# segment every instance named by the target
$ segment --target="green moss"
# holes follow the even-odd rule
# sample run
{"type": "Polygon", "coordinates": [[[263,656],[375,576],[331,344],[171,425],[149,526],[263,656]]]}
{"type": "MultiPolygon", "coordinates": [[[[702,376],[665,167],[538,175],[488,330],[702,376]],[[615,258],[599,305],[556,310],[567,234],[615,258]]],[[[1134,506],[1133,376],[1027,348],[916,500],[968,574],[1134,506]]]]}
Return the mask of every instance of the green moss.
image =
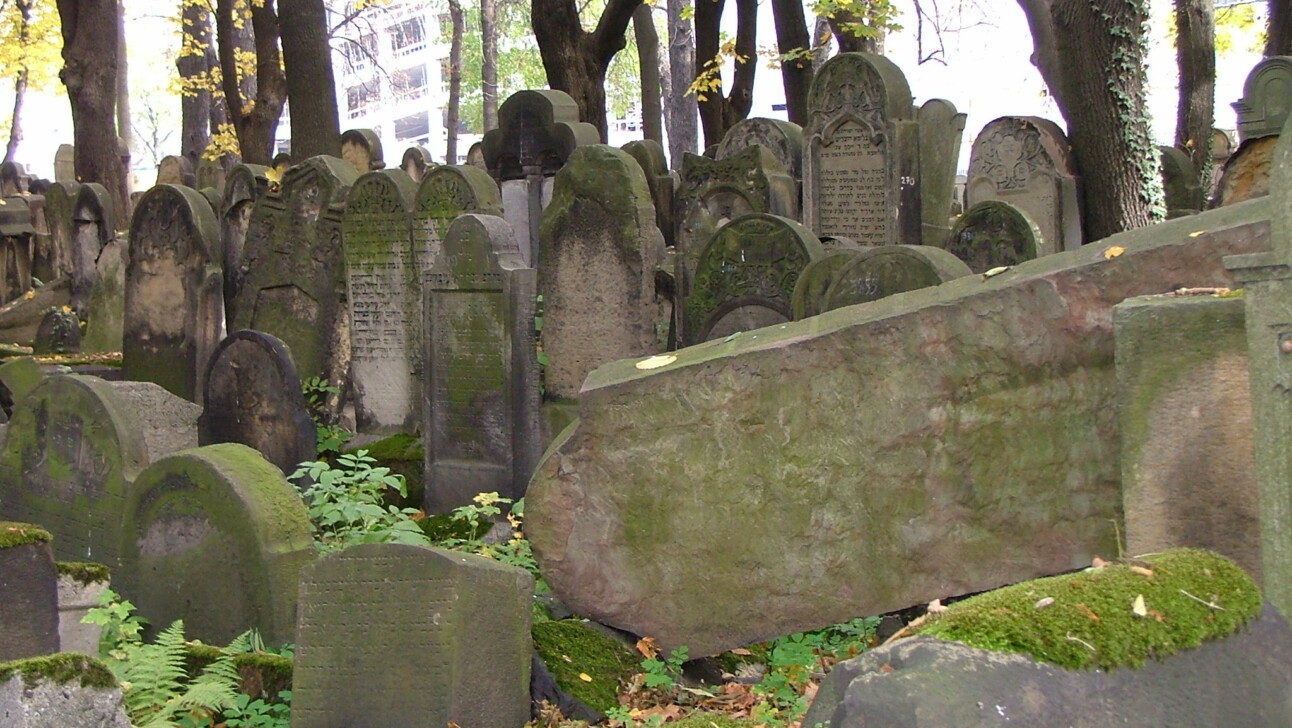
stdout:
{"type": "MultiPolygon", "coordinates": [[[[279,692],[291,690],[293,677],[293,659],[274,654],[255,652],[236,654],[233,661],[241,677],[239,691],[250,696],[276,700],[279,692]]],[[[201,670],[221,656],[220,649],[210,645],[191,643],[186,645],[187,655],[185,669],[190,676],[196,676],[201,670]]]]}
{"type": "Polygon", "coordinates": [[[419,507],[423,504],[424,490],[424,448],[420,437],[415,434],[400,433],[361,447],[348,448],[343,452],[352,453],[365,449],[376,462],[374,467],[388,467],[393,474],[404,476],[407,487],[408,498],[401,498],[392,491],[393,497],[389,499],[391,503],[404,507],[419,507]]]}
{"type": "Polygon", "coordinates": [[[41,527],[31,524],[12,522],[0,522],[0,548],[8,548],[35,543],[48,542],[52,540],[52,535],[41,527]]]}
{"type": "Polygon", "coordinates": [[[1021,653],[1068,669],[1139,667],[1150,657],[1159,659],[1209,640],[1228,636],[1259,615],[1262,599],[1259,591],[1249,576],[1232,561],[1203,550],[1177,549],[1144,557],[1143,564],[1117,564],[1071,574],[1025,582],[977,596],[955,604],[913,633],[961,642],[982,649],[1021,653]],[[1137,617],[1132,607],[1141,595],[1147,615],[1137,617]],[[1054,599],[1048,606],[1038,607],[1042,599],[1054,599]]]}
{"type": "Polygon", "coordinates": [[[98,659],[79,653],[60,653],[52,655],[30,658],[0,663],[0,683],[5,683],[17,675],[22,675],[26,688],[32,688],[39,682],[47,680],[61,686],[77,679],[82,687],[103,689],[116,687],[117,683],[110,669],[98,659]]]}
{"type": "Polygon", "coordinates": [[[767,725],[767,720],[756,720],[752,718],[735,718],[723,713],[697,712],[668,724],[672,728],[737,728],[767,725]]]}
{"type": "Polygon", "coordinates": [[[594,709],[604,713],[618,705],[617,695],[621,684],[629,679],[639,670],[640,662],[638,655],[625,645],[579,620],[537,622],[532,629],[534,646],[561,688],[594,709]],[[581,679],[582,674],[592,678],[591,682],[581,679]]]}
{"type": "Polygon", "coordinates": [[[108,566],[91,562],[66,562],[60,561],[55,564],[58,575],[69,577],[79,583],[88,585],[93,583],[106,582],[110,581],[110,570],[108,566]]]}

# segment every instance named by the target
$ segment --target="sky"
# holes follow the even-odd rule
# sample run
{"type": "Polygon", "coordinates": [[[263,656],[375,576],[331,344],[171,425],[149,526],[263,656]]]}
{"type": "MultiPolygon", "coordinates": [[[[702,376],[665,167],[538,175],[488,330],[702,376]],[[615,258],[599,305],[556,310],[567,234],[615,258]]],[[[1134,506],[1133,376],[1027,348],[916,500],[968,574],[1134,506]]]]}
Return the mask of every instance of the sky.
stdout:
{"type": "MultiPolygon", "coordinates": [[[[954,0],[962,5],[950,5],[962,30],[943,33],[943,61],[918,62],[913,0],[894,0],[903,11],[899,21],[906,29],[886,39],[886,54],[905,72],[917,106],[931,98],[946,98],[968,115],[959,168],[966,169],[969,148],[976,133],[991,120],[1004,115],[1036,115],[1063,122],[1030,60],[1031,40],[1024,16],[1014,0],[954,0]]],[[[157,0],[126,0],[131,89],[141,94],[132,94],[132,108],[138,132],[158,143],[158,156],[179,152],[179,97],[166,90],[167,78],[173,74],[172,56],[159,50],[159,43],[177,41],[157,0]],[[155,116],[156,125],[148,124],[148,114],[155,116]],[[153,136],[149,126],[161,129],[153,136]]],[[[19,157],[36,175],[52,178],[52,161],[58,144],[72,142],[69,103],[54,84],[54,92],[30,93],[24,115],[25,137],[19,149],[19,157]]],[[[1171,0],[1152,0],[1153,20],[1150,29],[1150,113],[1158,142],[1169,144],[1174,136],[1176,95],[1175,51],[1167,36],[1171,0]]],[[[1256,39],[1239,37],[1233,50],[1217,58],[1216,127],[1233,130],[1237,123],[1231,104],[1241,98],[1243,81],[1261,56],[1247,47],[1256,39]]],[[[764,67],[758,69],[753,116],[784,117],[771,108],[783,102],[779,72],[764,67]]],[[[140,186],[152,184],[152,155],[137,142],[134,158],[140,186]]],[[[775,41],[768,0],[761,0],[759,47],[774,47],[775,41]]],[[[6,83],[0,91],[0,108],[12,108],[12,94],[6,83]]]]}

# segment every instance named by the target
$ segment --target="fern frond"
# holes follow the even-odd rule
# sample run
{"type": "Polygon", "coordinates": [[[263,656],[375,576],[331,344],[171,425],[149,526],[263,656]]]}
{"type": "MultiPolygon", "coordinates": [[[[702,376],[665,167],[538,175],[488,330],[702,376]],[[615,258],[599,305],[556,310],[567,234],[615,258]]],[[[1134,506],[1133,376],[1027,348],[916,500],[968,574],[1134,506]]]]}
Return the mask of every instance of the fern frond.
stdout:
{"type": "Polygon", "coordinates": [[[147,724],[160,714],[173,697],[180,693],[185,675],[185,651],[182,620],[178,620],[159,635],[155,644],[140,646],[130,652],[129,661],[125,666],[123,684],[128,685],[123,692],[124,702],[133,724],[147,724]]]}

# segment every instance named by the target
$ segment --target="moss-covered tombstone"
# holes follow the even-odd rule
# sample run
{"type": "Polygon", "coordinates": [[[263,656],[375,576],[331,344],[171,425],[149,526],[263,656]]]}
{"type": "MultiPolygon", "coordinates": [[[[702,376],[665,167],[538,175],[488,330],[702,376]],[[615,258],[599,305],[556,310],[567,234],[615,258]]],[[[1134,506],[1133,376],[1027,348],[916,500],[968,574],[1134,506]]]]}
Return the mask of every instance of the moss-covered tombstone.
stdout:
{"type": "Polygon", "coordinates": [[[798,320],[824,312],[825,294],[842,269],[862,252],[859,248],[841,247],[833,250],[827,248],[825,255],[809,263],[796,281],[791,300],[792,320],[798,320]]]}
{"type": "Polygon", "coordinates": [[[245,445],[228,443],[187,450],[162,459],[141,473],[130,492],[123,519],[119,592],[128,595],[151,624],[162,626],[183,618],[188,635],[208,642],[225,643],[247,629],[256,627],[270,644],[292,641],[296,610],[296,587],[300,571],[315,555],[307,513],[297,491],[275,467],[245,445]]]}
{"type": "Polygon", "coordinates": [[[451,224],[444,238],[443,252],[425,278],[426,374],[424,433],[427,483],[425,503],[429,511],[442,512],[467,503],[479,492],[497,492],[514,500],[521,497],[541,453],[539,429],[539,376],[534,330],[537,273],[523,263],[510,225],[500,217],[464,213],[451,224]]]}
{"type": "Polygon", "coordinates": [[[888,296],[938,285],[971,274],[970,268],[953,254],[943,249],[917,245],[895,245],[870,248],[841,268],[824,297],[824,311],[877,300],[888,296]]]}
{"type": "Polygon", "coordinates": [[[0,612],[4,625],[0,632],[0,661],[12,660],[50,654],[59,651],[57,574],[50,545],[51,533],[31,524],[0,521],[0,612]]]}
{"type": "Polygon", "coordinates": [[[224,290],[227,328],[230,332],[236,330],[232,317],[235,301],[241,289],[247,271],[242,268],[242,257],[250,216],[256,201],[267,192],[269,183],[266,175],[268,168],[264,166],[240,164],[231,168],[222,188],[222,201],[219,209],[220,219],[221,247],[223,254],[224,290]]]}
{"type": "Polygon", "coordinates": [[[328,554],[304,570],[300,586],[300,609],[293,683],[293,725],[297,728],[334,728],[363,725],[403,728],[456,724],[464,728],[518,728],[529,717],[530,611],[534,582],[528,572],[477,556],[417,546],[369,543],[328,554]]]}
{"type": "Polygon", "coordinates": [[[968,210],[957,220],[945,242],[945,249],[964,261],[974,273],[983,273],[1001,266],[1012,266],[1034,258],[1045,245],[1038,228],[1022,210],[1002,201],[988,200],[977,204],[968,210]]]}

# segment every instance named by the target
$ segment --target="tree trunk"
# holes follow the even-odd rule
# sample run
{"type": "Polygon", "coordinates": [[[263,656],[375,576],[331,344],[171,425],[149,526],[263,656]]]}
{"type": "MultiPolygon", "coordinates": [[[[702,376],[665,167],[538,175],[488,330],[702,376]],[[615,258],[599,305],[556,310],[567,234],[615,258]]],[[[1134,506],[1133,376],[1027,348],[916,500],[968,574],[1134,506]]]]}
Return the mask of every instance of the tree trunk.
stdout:
{"type": "Polygon", "coordinates": [[[690,0],[667,0],[669,49],[668,54],[672,90],[665,95],[666,120],[669,142],[669,160],[674,169],[679,169],[684,153],[696,153],[698,145],[697,112],[693,97],[686,95],[686,91],[695,79],[695,39],[691,21],[686,12],[690,7],[690,0]]]}
{"type": "Polygon", "coordinates": [[[808,33],[802,0],[771,0],[779,52],[782,56],[781,71],[789,121],[806,127],[808,116],[808,96],[814,72],[810,57],[812,43],[808,33]],[[788,54],[794,55],[792,59],[784,58],[788,54]]]}
{"type": "Polygon", "coordinates": [[[1198,182],[1204,190],[1209,189],[1211,177],[1211,160],[1210,145],[1213,122],[1215,89],[1215,38],[1214,5],[1212,0],[1176,0],[1175,5],[1177,32],[1177,61],[1179,72],[1179,91],[1175,145],[1188,153],[1199,176],[1198,182]]]}
{"type": "Polygon", "coordinates": [[[834,35],[826,17],[817,15],[815,19],[813,34],[813,47],[814,51],[812,60],[813,72],[818,71],[831,56],[830,38],[834,35]]]}
{"type": "Polygon", "coordinates": [[[1268,12],[1267,41],[1264,53],[1267,56],[1292,55],[1292,0],[1268,0],[1268,12]]]}
{"type": "MultiPolygon", "coordinates": [[[[23,138],[21,117],[28,85],[29,73],[27,66],[23,65],[16,76],[14,90],[15,95],[11,123],[11,129],[3,162],[15,162],[18,147],[23,138]]],[[[32,7],[34,0],[15,0],[15,8],[19,14],[19,23],[18,36],[19,44],[25,47],[30,41],[30,28],[32,7]]]]}
{"type": "Polygon", "coordinates": [[[201,160],[201,156],[209,144],[212,115],[212,93],[202,86],[209,76],[209,59],[212,46],[212,38],[209,9],[204,3],[197,0],[185,0],[181,14],[181,52],[175,63],[182,83],[186,90],[181,99],[181,155],[188,159],[195,171],[201,160]]]}
{"type": "Polygon", "coordinates": [[[104,186],[113,201],[114,224],[121,228],[129,223],[129,204],[125,167],[118,149],[116,122],[117,82],[119,42],[116,0],[57,0],[64,46],[62,52],[64,66],[59,76],[67,91],[72,113],[76,176],[80,182],[95,182],[104,186]]]}
{"type": "Polygon", "coordinates": [[[268,165],[272,162],[275,133],[287,94],[286,82],[282,69],[278,48],[278,22],[273,0],[251,5],[250,33],[256,58],[256,72],[254,80],[241,78],[237,72],[236,49],[245,48],[247,37],[247,23],[240,29],[233,23],[234,0],[218,0],[216,22],[219,60],[222,73],[222,89],[230,120],[236,130],[242,159],[249,164],[268,165]],[[244,96],[244,91],[254,95],[244,96]]]}
{"type": "Polygon", "coordinates": [[[482,42],[482,63],[481,70],[483,121],[483,127],[486,132],[498,127],[498,91],[497,68],[498,55],[497,44],[497,0],[480,0],[480,11],[482,42]]]}
{"type": "Polygon", "coordinates": [[[1057,94],[1064,94],[1070,140],[1084,184],[1086,241],[1096,241],[1122,231],[1152,224],[1163,219],[1164,209],[1158,152],[1150,131],[1146,108],[1146,30],[1148,17],[1147,0],[1129,0],[1113,5],[1093,7],[1088,0],[1053,0],[1052,17],[1057,57],[1065,60],[1057,94]]]}
{"type": "MultiPolygon", "coordinates": [[[[116,112],[117,135],[119,139],[119,149],[124,156],[123,163],[128,173],[130,152],[133,148],[132,140],[133,132],[131,117],[128,75],[128,58],[126,50],[124,0],[118,0],[116,11],[118,54],[116,112]]],[[[129,191],[129,177],[127,172],[127,194],[129,191]]]]}
{"type": "MultiPolygon", "coordinates": [[[[706,147],[716,145],[734,124],[746,118],[752,106],[752,92],[757,62],[756,49],[757,0],[736,0],[737,16],[737,32],[735,42],[735,52],[740,57],[736,61],[730,93],[724,96],[721,86],[721,77],[717,76],[719,85],[699,100],[699,109],[706,147]]],[[[720,48],[720,21],[726,0],[704,0],[697,5],[695,14],[697,66],[718,58],[720,48]]]]}
{"type": "Polygon", "coordinates": [[[1055,27],[1051,11],[1051,0],[1017,0],[1029,24],[1033,43],[1033,53],[1030,60],[1037,69],[1045,83],[1061,115],[1066,119],[1070,118],[1065,102],[1071,96],[1062,87],[1064,80],[1058,54],[1058,42],[1055,36],[1055,27]]]}
{"type": "Polygon", "coordinates": [[[291,111],[291,133],[292,159],[299,161],[318,155],[340,155],[340,129],[326,13],[325,0],[280,0],[279,26],[288,101],[291,111]]]}
{"type": "Polygon", "coordinates": [[[462,79],[461,67],[462,63],[462,44],[465,31],[465,16],[459,0],[448,0],[448,6],[451,24],[449,91],[445,121],[447,143],[445,160],[448,165],[456,164],[458,157],[457,149],[462,79]]]}
{"type": "Polygon", "coordinates": [[[663,143],[661,96],[661,85],[659,69],[659,37],[654,25],[651,5],[643,4],[634,9],[633,24],[639,60],[642,99],[641,104],[643,138],[663,143]]]}
{"type": "Polygon", "coordinates": [[[633,12],[643,0],[609,0],[592,32],[583,31],[574,0],[531,0],[531,22],[550,88],[568,93],[578,105],[581,120],[596,126],[603,142],[607,139],[606,105],[604,84],[607,68],[614,55],[625,47],[627,28],[633,12]]]}

